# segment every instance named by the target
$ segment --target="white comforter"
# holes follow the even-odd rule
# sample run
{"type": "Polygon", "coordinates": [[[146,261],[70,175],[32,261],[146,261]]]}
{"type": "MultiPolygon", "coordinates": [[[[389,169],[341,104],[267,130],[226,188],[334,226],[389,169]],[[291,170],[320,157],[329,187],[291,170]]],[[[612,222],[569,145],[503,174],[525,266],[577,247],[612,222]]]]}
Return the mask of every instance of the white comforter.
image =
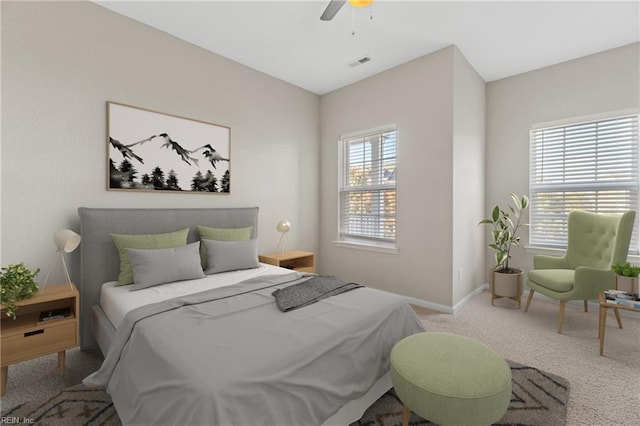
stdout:
{"type": "Polygon", "coordinates": [[[319,425],[349,401],[360,397],[388,370],[390,350],[397,340],[424,329],[404,298],[368,288],[362,288],[328,298],[309,306],[287,313],[278,311],[271,293],[277,288],[297,283],[298,273],[249,280],[232,286],[207,291],[138,308],[126,315],[118,330],[102,368],[84,381],[87,386],[106,386],[124,425],[276,425],[280,426],[319,425]]]}

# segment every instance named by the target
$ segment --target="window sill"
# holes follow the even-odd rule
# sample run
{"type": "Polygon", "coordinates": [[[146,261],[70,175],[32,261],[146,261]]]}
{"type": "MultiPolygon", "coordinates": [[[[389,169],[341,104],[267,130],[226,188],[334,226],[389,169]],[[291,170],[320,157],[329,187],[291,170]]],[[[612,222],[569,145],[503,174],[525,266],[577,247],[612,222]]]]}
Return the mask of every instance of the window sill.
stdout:
{"type": "Polygon", "coordinates": [[[393,246],[370,244],[360,242],[350,241],[344,241],[341,240],[337,241],[333,241],[337,247],[350,248],[362,250],[371,251],[390,254],[398,254],[398,247],[393,246]]]}

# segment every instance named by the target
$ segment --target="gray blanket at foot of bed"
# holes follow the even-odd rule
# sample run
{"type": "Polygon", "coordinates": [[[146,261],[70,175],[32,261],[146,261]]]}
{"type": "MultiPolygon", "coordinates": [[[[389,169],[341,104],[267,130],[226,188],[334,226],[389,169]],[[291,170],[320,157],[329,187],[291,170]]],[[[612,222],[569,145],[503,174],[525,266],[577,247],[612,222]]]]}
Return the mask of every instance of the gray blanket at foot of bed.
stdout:
{"type": "Polygon", "coordinates": [[[280,289],[274,291],[275,303],[281,311],[286,312],[301,308],[317,302],[326,298],[362,287],[362,285],[354,283],[347,283],[332,276],[312,276],[303,282],[280,289]]]}

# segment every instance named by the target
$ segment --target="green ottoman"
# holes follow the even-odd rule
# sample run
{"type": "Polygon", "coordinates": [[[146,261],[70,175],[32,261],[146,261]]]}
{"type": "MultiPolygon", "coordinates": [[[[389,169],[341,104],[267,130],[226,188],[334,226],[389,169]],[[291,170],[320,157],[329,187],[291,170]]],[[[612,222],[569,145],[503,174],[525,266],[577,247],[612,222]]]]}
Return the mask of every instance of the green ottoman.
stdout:
{"type": "Polygon", "coordinates": [[[408,424],[409,410],[432,422],[443,426],[452,425],[490,425],[500,419],[507,410],[511,395],[511,371],[509,365],[488,346],[465,337],[446,333],[418,333],[400,340],[391,350],[391,378],[397,395],[403,403],[403,426],[408,424]]]}

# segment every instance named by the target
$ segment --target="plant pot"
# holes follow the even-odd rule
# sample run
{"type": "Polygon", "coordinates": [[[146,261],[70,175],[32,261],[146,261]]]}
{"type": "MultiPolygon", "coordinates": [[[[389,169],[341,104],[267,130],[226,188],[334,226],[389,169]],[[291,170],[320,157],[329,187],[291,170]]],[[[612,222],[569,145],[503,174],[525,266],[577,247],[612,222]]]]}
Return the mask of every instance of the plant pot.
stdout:
{"type": "Polygon", "coordinates": [[[636,294],[639,292],[638,277],[628,277],[616,275],[616,289],[636,294]]]}
{"type": "Polygon", "coordinates": [[[521,296],[523,288],[523,280],[524,272],[518,268],[518,273],[503,273],[492,270],[490,276],[490,290],[492,294],[492,306],[495,299],[500,298],[508,298],[518,302],[518,309],[521,305],[521,296]]]}

